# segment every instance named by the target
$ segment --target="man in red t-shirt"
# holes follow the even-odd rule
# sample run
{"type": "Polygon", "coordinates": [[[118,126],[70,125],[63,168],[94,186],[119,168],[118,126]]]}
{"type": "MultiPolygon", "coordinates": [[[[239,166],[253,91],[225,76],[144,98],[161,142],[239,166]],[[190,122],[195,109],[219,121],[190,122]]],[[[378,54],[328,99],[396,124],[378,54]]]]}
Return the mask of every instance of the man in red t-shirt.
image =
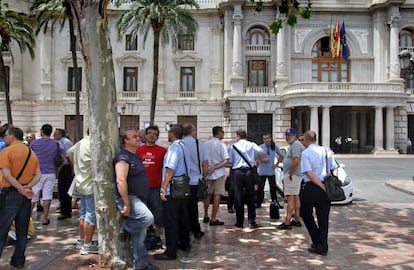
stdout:
{"type": "Polygon", "coordinates": [[[162,179],[162,175],[164,155],[168,151],[164,148],[156,144],[159,134],[159,128],[156,126],[150,126],[145,129],[145,135],[146,143],[137,148],[137,154],[141,159],[146,171],[148,178],[149,178],[150,190],[147,203],[148,208],[150,209],[154,216],[155,232],[157,239],[157,243],[156,247],[159,248],[163,246],[160,237],[163,224],[162,202],[159,195],[162,179]]]}

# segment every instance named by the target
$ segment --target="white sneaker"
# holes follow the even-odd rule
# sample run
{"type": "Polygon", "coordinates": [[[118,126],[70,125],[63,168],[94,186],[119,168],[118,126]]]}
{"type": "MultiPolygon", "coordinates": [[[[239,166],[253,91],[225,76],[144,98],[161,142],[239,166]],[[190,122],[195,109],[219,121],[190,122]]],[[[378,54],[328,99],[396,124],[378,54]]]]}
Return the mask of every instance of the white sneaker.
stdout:
{"type": "Polygon", "coordinates": [[[98,246],[96,244],[92,243],[84,243],[80,250],[80,254],[82,255],[93,254],[97,254],[99,253],[98,246]]]}
{"type": "Polygon", "coordinates": [[[79,239],[72,245],[77,249],[81,249],[82,245],[83,247],[84,241],[84,240],[79,239]]]}

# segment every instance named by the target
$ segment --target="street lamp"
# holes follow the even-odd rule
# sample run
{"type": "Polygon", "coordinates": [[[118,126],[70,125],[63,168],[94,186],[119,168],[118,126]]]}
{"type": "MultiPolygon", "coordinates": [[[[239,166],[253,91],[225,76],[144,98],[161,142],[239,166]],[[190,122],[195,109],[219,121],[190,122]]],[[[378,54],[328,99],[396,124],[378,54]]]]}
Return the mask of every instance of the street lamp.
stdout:
{"type": "Polygon", "coordinates": [[[399,54],[399,59],[401,71],[400,76],[405,80],[406,88],[414,88],[414,54],[411,52],[407,50],[402,50],[399,54]]]}
{"type": "Polygon", "coordinates": [[[122,104],[121,110],[123,116],[125,113],[126,108],[125,104],[123,106],[122,104]]]}
{"type": "Polygon", "coordinates": [[[224,106],[223,115],[226,121],[229,122],[230,122],[230,116],[231,112],[230,105],[230,100],[227,98],[226,98],[224,106]]]}

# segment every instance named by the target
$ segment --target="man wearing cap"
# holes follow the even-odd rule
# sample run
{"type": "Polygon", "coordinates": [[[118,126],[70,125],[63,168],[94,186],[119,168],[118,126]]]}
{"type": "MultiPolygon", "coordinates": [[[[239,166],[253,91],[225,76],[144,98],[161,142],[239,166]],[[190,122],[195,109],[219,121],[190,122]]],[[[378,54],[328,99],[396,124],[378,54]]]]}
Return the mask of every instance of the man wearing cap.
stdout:
{"type": "Polygon", "coordinates": [[[305,147],[297,139],[297,134],[296,129],[292,128],[288,128],[285,132],[285,136],[286,140],[290,145],[287,151],[286,156],[283,160],[283,167],[284,173],[283,177],[284,189],[284,193],[287,198],[287,208],[285,220],[283,223],[277,226],[278,229],[286,230],[287,229],[292,229],[292,225],[297,227],[301,226],[300,217],[300,201],[299,197],[300,189],[302,178],[302,174],[300,168],[300,164],[301,154],[305,147]],[[292,213],[295,214],[292,220],[292,213]]]}

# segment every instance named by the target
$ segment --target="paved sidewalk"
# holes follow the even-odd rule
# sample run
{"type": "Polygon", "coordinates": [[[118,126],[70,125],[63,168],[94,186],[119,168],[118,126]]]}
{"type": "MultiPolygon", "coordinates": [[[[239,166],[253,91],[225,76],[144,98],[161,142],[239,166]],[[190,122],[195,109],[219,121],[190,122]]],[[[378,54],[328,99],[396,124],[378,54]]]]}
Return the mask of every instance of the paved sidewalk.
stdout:
{"type": "MultiPolygon", "coordinates": [[[[245,270],[258,269],[392,269],[414,269],[414,218],[413,200],[402,204],[370,204],[359,202],[344,206],[336,206],[331,208],[331,216],[329,240],[330,250],[326,257],[309,254],[307,250],[310,241],[306,229],[302,227],[287,231],[280,231],[274,227],[282,221],[270,220],[268,212],[269,203],[264,204],[262,208],[257,210],[257,220],[262,227],[255,229],[238,229],[233,226],[235,219],[234,214],[228,214],[225,205],[221,205],[219,217],[225,222],[225,226],[210,226],[202,223],[202,228],[207,234],[200,240],[193,240],[191,253],[188,260],[183,259],[184,254],[179,252],[177,261],[155,261],[150,256],[150,261],[161,269],[241,269],[245,270]]],[[[76,211],[73,218],[61,221],[57,221],[57,214],[52,212],[50,226],[41,226],[39,213],[35,213],[34,217],[37,236],[29,242],[26,254],[27,258],[25,269],[38,270],[73,270],[100,269],[97,264],[98,255],[79,255],[79,251],[73,248],[71,244],[76,241],[78,233],[78,223],[76,211]]],[[[0,270],[14,269],[7,264],[14,247],[6,247],[0,260],[0,270]]],[[[282,217],[285,210],[281,210],[282,217]]]]}

